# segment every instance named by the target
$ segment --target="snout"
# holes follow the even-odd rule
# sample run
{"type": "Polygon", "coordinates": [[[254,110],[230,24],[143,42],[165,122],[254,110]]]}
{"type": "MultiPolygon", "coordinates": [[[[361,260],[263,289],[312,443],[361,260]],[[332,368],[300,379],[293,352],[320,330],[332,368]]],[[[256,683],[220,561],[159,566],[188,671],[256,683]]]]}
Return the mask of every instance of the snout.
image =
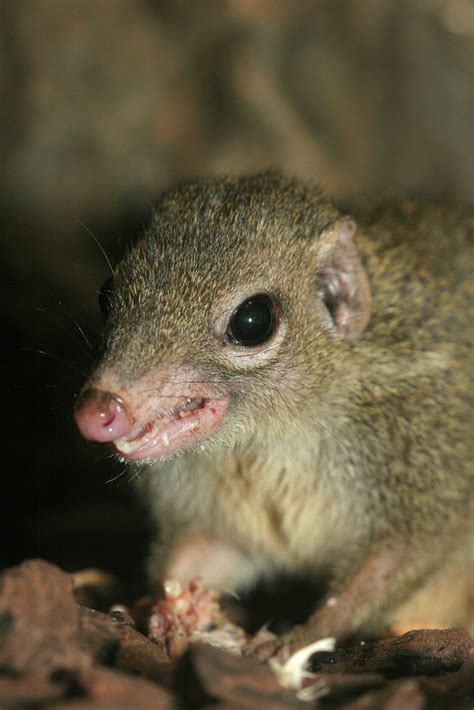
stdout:
{"type": "Polygon", "coordinates": [[[74,412],[75,421],[82,436],[87,439],[98,442],[111,442],[128,435],[132,428],[132,423],[122,399],[112,393],[93,388],[89,388],[80,395],[76,404],[74,412]]]}

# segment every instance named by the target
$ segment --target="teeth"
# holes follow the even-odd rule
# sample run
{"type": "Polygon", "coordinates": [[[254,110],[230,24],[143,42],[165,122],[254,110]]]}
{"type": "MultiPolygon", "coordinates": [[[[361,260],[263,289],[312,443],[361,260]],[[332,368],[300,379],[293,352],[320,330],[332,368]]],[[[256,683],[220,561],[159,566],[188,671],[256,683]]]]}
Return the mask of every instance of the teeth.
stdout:
{"type": "Polygon", "coordinates": [[[189,416],[192,415],[194,410],[179,410],[178,415],[181,419],[189,416]]]}
{"type": "Polygon", "coordinates": [[[192,414],[196,409],[200,407],[202,403],[202,398],[201,400],[197,399],[188,398],[181,404],[177,410],[177,416],[181,419],[192,414]]]}
{"type": "Polygon", "coordinates": [[[134,451],[141,446],[143,442],[142,440],[134,441],[128,441],[124,439],[120,439],[115,441],[115,445],[117,449],[121,452],[126,454],[130,453],[134,451]]]}
{"type": "MultiPolygon", "coordinates": [[[[192,416],[199,408],[203,406],[203,399],[192,398],[188,397],[172,411],[168,414],[159,415],[157,420],[151,421],[140,430],[136,430],[133,434],[118,440],[114,442],[117,449],[124,454],[130,454],[159,435],[161,428],[174,419],[183,419],[192,416]]],[[[162,444],[165,448],[170,446],[170,442],[167,432],[163,432],[161,439],[162,444]]]]}

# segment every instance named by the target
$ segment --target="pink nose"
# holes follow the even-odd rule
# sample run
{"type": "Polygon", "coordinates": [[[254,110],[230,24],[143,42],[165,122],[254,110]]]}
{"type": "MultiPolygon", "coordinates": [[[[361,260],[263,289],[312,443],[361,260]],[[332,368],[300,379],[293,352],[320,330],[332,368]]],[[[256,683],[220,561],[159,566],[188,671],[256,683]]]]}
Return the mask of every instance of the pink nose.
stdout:
{"type": "Polygon", "coordinates": [[[93,389],[89,389],[81,394],[76,404],[74,414],[76,423],[82,435],[87,439],[99,442],[110,442],[127,435],[131,430],[131,423],[123,403],[111,393],[93,389]]]}

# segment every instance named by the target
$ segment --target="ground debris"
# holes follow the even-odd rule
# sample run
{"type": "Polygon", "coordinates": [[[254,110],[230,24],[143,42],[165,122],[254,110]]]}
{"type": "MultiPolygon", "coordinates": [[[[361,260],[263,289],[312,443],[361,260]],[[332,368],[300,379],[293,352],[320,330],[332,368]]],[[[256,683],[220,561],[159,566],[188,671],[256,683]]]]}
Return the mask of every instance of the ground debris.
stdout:
{"type": "Polygon", "coordinates": [[[80,623],[80,611],[72,593],[72,577],[56,567],[42,560],[28,560],[4,573],[0,580],[0,667],[13,673],[32,672],[41,676],[44,672],[79,668],[89,664],[89,659],[78,643],[78,631],[80,623]]]}
{"type": "MultiPolygon", "coordinates": [[[[393,710],[401,706],[405,710],[440,709],[450,706],[461,710],[472,708],[474,696],[474,658],[471,638],[461,629],[413,631],[399,637],[385,639],[313,656],[309,674],[298,694],[282,688],[270,666],[210,645],[205,635],[189,644],[181,657],[172,659],[166,649],[173,646],[171,635],[176,618],[167,626],[165,648],[154,642],[137,628],[134,614],[117,605],[110,614],[79,604],[74,596],[72,576],[44,560],[30,560],[4,572],[0,579],[0,707],[54,708],[58,710],[93,710],[100,707],[143,709],[153,707],[165,709],[212,707],[221,710],[241,709],[280,710],[309,707],[336,707],[345,710],[393,710]]],[[[208,611],[214,624],[220,620],[217,601],[212,594],[193,587],[191,601],[198,606],[191,609],[179,603],[187,621],[197,612],[198,625],[208,626],[205,615],[208,611]]],[[[167,605],[154,604],[153,614],[171,610],[167,605]]],[[[160,626],[159,619],[154,617],[155,630],[160,626]]]]}
{"type": "Polygon", "coordinates": [[[355,673],[378,672],[390,677],[413,675],[434,675],[457,671],[466,660],[474,642],[463,628],[436,630],[432,629],[411,631],[401,636],[366,643],[346,649],[327,653],[317,654],[310,665],[312,672],[337,673],[335,672],[355,673]]]}

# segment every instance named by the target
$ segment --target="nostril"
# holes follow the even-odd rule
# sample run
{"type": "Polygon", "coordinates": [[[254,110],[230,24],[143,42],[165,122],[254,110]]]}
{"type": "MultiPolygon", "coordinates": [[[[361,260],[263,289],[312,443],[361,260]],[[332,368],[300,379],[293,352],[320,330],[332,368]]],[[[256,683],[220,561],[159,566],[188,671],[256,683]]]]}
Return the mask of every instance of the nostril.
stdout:
{"type": "Polygon", "coordinates": [[[118,400],[115,405],[113,401],[107,403],[107,407],[99,412],[99,417],[101,420],[101,426],[107,427],[111,425],[116,417],[117,411],[120,411],[121,406],[118,400]]]}
{"type": "Polygon", "coordinates": [[[90,440],[101,442],[108,442],[124,436],[130,432],[131,424],[127,411],[122,400],[112,393],[94,389],[88,389],[81,394],[76,404],[74,414],[77,426],[84,437],[90,440]]]}

